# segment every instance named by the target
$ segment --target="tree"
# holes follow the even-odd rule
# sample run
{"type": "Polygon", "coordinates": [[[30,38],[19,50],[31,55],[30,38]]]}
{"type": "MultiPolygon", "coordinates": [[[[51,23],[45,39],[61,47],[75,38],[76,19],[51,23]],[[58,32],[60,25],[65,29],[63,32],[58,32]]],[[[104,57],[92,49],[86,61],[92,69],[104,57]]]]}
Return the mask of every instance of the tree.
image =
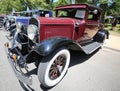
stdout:
{"type": "Polygon", "coordinates": [[[79,3],[87,3],[89,1],[87,0],[77,0],[74,2],[79,3]]]}
{"type": "Polygon", "coordinates": [[[12,0],[1,0],[0,5],[0,12],[3,13],[10,13],[12,10],[14,6],[14,5],[18,4],[16,1],[12,0]]]}
{"type": "Polygon", "coordinates": [[[45,9],[50,9],[50,5],[46,3],[46,0],[1,0],[0,5],[0,13],[6,13],[4,14],[12,12],[13,7],[15,10],[16,11],[23,11],[27,10],[27,7],[29,7],[29,9],[42,9],[40,8],[45,9]]]}
{"type": "Polygon", "coordinates": [[[55,0],[0,0],[0,13],[10,13],[14,7],[15,11],[24,11],[28,8],[26,7],[29,7],[29,9],[47,9],[54,10],[55,7],[60,5],[64,5],[71,4],[75,2],[76,3],[87,3],[95,5],[100,5],[100,6],[103,10],[104,12],[105,10],[105,15],[112,14],[115,12],[116,12],[120,13],[120,9],[117,7],[120,7],[120,3],[119,0],[59,0],[56,2],[52,2],[55,0]],[[110,4],[109,4],[110,1],[114,1],[116,3],[110,4]]]}
{"type": "Polygon", "coordinates": [[[112,6],[110,7],[109,14],[115,14],[113,13],[118,12],[120,15],[120,8],[119,10],[120,5],[120,1],[118,0],[114,0],[114,2],[112,6]]]}
{"type": "MultiPolygon", "coordinates": [[[[116,11],[114,10],[120,11],[120,10],[116,10],[119,9],[116,7],[118,7],[116,3],[115,5],[115,0],[89,0],[89,3],[94,5],[98,6],[103,9],[103,13],[102,20],[104,23],[104,17],[108,16],[106,15],[111,15],[112,13],[112,12],[116,11]]],[[[116,0],[117,3],[119,0],[116,0]]],[[[119,6],[120,4],[120,3],[118,4],[119,6]]]]}

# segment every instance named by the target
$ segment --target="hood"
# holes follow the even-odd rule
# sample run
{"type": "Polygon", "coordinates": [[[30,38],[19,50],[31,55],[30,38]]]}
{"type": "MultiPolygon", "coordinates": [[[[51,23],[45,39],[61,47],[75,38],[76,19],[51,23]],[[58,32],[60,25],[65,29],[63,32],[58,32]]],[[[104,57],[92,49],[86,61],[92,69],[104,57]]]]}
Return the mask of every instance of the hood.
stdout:
{"type": "Polygon", "coordinates": [[[41,17],[39,18],[40,24],[54,25],[56,25],[61,24],[59,25],[64,24],[74,24],[74,23],[73,19],[67,18],[45,18],[41,17]]]}
{"type": "Polygon", "coordinates": [[[35,19],[37,18],[32,18],[29,20],[29,24],[32,24],[38,26],[39,30],[40,37],[39,35],[40,42],[41,41],[42,41],[49,38],[54,37],[58,37],[58,36],[72,39],[74,38],[73,34],[75,29],[76,26],[77,28],[77,25],[84,23],[83,21],[85,20],[81,20],[70,18],[52,18],[42,17],[38,17],[40,18],[35,19]]]}
{"type": "Polygon", "coordinates": [[[75,25],[79,23],[80,24],[85,23],[85,21],[84,20],[80,20],[71,18],[63,18],[49,17],[51,18],[47,17],[49,18],[45,17],[41,17],[37,18],[30,18],[29,20],[29,24],[33,24],[39,27],[41,26],[39,25],[73,25],[75,28],[75,25]]]}

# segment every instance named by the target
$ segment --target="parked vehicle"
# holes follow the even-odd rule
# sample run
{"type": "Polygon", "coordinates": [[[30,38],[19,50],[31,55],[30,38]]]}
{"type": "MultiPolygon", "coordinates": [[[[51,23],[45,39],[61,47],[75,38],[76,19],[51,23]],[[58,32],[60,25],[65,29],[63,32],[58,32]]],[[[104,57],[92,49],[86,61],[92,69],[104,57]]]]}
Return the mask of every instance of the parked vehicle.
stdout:
{"type": "Polygon", "coordinates": [[[30,10],[28,11],[15,12],[14,11],[13,16],[7,16],[9,17],[10,27],[9,26],[8,31],[10,31],[10,36],[13,36],[16,30],[16,23],[20,22],[21,23],[23,24],[26,29],[27,27],[28,26],[30,17],[45,17],[46,15],[46,14],[50,17],[52,17],[52,12],[49,10],[30,10]]]}
{"type": "Polygon", "coordinates": [[[15,33],[13,41],[12,47],[8,47],[8,42],[5,44],[8,48],[8,51],[9,61],[18,79],[23,82],[29,85],[32,84],[32,78],[23,72],[22,69],[28,69],[27,65],[34,62],[38,70],[37,71],[38,78],[42,85],[46,87],[50,87],[54,86],[60,82],[65,75],[68,69],[71,57],[70,56],[70,51],[68,50],[74,50],[83,52],[88,55],[92,53],[96,50],[101,47],[104,41],[105,37],[105,32],[103,31],[98,31],[98,26],[100,22],[102,11],[102,9],[88,4],[74,4],[70,5],[60,6],[56,8],[56,17],[46,18],[45,17],[31,18],[29,20],[29,24],[27,30],[22,30],[24,26],[23,25],[19,23],[17,26],[17,30],[15,33]],[[94,36],[98,36],[97,39],[93,39],[97,37],[94,36]]]}
{"type": "Polygon", "coordinates": [[[0,27],[3,27],[5,22],[4,19],[4,17],[0,16],[0,27]]]}
{"type": "Polygon", "coordinates": [[[0,17],[0,27],[4,27],[6,30],[9,25],[9,22],[7,16],[5,14],[1,14],[0,17]]]}

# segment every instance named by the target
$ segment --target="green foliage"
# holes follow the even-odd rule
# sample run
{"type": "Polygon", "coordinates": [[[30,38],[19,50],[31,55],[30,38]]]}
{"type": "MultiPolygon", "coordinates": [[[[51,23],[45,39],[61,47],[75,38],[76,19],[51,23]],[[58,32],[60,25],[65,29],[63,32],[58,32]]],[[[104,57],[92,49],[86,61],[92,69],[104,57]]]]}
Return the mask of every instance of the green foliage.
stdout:
{"type": "Polygon", "coordinates": [[[76,3],[88,3],[88,0],[76,0],[76,3]]]}
{"type": "MultiPolygon", "coordinates": [[[[49,9],[54,10],[56,6],[64,5],[68,4],[72,4],[73,2],[73,0],[59,0],[56,2],[52,2],[55,0],[0,0],[0,13],[6,13],[4,14],[9,13],[11,13],[13,8],[14,8],[16,12],[19,11],[25,11],[27,8],[28,7],[31,9],[49,9]]],[[[95,5],[99,2],[101,4],[100,6],[103,10],[105,13],[105,15],[111,15],[115,13],[113,12],[118,12],[120,15],[120,9],[117,7],[120,7],[120,2],[119,2],[120,0],[114,0],[116,3],[110,7],[107,6],[108,2],[108,0],[75,0],[75,3],[89,3],[95,5]]]]}
{"type": "Polygon", "coordinates": [[[4,13],[9,13],[10,10],[11,12],[13,5],[14,4],[10,2],[13,0],[1,0],[0,5],[0,11],[4,13]]]}
{"type": "Polygon", "coordinates": [[[108,2],[108,0],[100,0],[100,3],[103,4],[107,4],[108,2]]]}
{"type": "Polygon", "coordinates": [[[19,11],[25,11],[27,8],[28,6],[30,10],[31,9],[42,9],[40,8],[45,9],[49,9],[50,7],[50,5],[46,3],[46,0],[1,0],[0,5],[0,13],[5,13],[6,14],[11,13],[13,8],[14,8],[16,12],[19,11]]]}
{"type": "Polygon", "coordinates": [[[58,6],[62,5],[66,5],[67,3],[67,1],[63,0],[58,0],[57,4],[58,6]]]}
{"type": "Polygon", "coordinates": [[[109,8],[110,14],[114,14],[116,11],[120,16],[120,8],[119,10],[120,4],[120,0],[115,0],[115,3],[111,8],[110,10],[109,8]]]}
{"type": "Polygon", "coordinates": [[[1,0],[0,5],[0,13],[2,13],[9,14],[12,10],[14,7],[15,11],[18,11],[23,10],[23,6],[21,4],[19,0],[18,1],[12,0],[1,0]]]}

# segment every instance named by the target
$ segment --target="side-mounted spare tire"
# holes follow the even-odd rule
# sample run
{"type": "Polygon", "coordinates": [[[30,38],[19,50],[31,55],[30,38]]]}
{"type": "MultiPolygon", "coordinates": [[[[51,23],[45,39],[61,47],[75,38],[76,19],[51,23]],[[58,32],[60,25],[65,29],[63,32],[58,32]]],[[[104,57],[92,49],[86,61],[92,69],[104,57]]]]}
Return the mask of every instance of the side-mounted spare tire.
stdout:
{"type": "Polygon", "coordinates": [[[70,61],[70,53],[68,49],[65,48],[61,48],[56,50],[55,51],[47,56],[43,57],[43,58],[39,65],[38,70],[38,78],[41,83],[44,87],[52,87],[56,85],[56,84],[60,82],[65,75],[68,69],[70,61]]]}

